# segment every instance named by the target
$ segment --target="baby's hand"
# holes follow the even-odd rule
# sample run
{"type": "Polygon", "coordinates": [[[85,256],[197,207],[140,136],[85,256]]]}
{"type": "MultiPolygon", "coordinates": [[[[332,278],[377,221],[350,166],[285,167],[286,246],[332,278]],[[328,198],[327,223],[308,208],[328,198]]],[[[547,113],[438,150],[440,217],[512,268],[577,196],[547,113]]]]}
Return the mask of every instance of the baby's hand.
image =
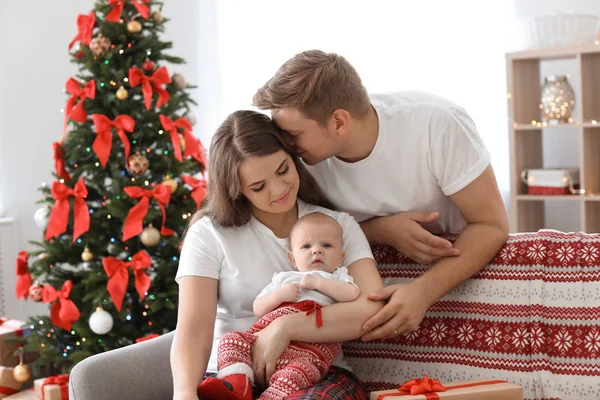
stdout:
{"type": "Polygon", "coordinates": [[[300,285],[298,284],[288,284],[281,288],[280,290],[281,302],[297,302],[297,301],[299,297],[300,285]]]}
{"type": "Polygon", "coordinates": [[[316,290],[317,288],[317,284],[319,279],[318,277],[311,274],[305,274],[302,278],[300,284],[300,288],[303,290],[316,290]]]}

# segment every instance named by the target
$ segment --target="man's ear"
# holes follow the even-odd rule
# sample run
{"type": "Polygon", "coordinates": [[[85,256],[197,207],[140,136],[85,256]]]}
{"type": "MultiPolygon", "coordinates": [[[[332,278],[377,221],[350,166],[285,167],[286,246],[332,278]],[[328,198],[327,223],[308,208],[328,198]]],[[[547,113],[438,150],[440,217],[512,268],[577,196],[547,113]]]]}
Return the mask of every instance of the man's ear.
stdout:
{"type": "Polygon", "coordinates": [[[337,109],[333,112],[331,120],[332,127],[339,136],[346,136],[348,131],[351,117],[350,113],[346,110],[342,109],[337,109]]]}
{"type": "Polygon", "coordinates": [[[289,260],[292,264],[295,268],[296,267],[295,260],[295,259],[292,252],[290,251],[288,251],[287,254],[287,256],[289,260]]]}

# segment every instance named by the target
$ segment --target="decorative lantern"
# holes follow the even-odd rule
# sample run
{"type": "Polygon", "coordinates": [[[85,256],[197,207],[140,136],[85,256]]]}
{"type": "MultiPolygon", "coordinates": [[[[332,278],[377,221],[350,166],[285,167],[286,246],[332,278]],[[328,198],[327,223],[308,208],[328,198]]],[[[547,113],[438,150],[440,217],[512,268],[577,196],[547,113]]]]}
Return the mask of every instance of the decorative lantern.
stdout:
{"type": "Polygon", "coordinates": [[[575,104],[575,97],[574,92],[565,75],[546,77],[542,87],[540,108],[542,112],[542,120],[551,125],[555,125],[561,123],[569,123],[575,104]]]}

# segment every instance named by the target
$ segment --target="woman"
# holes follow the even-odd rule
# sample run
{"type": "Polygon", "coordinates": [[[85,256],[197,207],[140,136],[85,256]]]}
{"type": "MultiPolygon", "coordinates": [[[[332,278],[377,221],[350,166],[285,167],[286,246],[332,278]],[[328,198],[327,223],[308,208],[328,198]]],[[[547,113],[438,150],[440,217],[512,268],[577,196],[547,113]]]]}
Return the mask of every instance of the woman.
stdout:
{"type": "MultiPolygon", "coordinates": [[[[283,316],[259,333],[252,352],[255,384],[263,387],[273,373],[276,360],[291,341],[329,342],[355,339],[365,333],[361,328],[364,322],[381,308],[382,304],[367,300],[367,294],[383,286],[367,241],[358,224],[348,214],[331,211],[320,206],[330,206],[315,182],[282,141],[278,129],[268,116],[252,111],[236,111],[225,120],[213,137],[210,150],[210,168],[207,205],[192,218],[185,238],[176,279],[179,284],[178,322],[171,351],[171,362],[174,384],[174,400],[197,399],[196,389],[206,372],[216,372],[217,340],[226,332],[247,330],[256,320],[252,307],[255,297],[270,281],[274,273],[292,269],[286,256],[290,230],[299,217],[318,210],[333,216],[343,227],[347,267],[362,292],[358,300],[326,307],[322,313],[323,327],[317,328],[313,317],[309,318],[303,313],[283,316]]],[[[343,361],[339,355],[330,372],[320,384],[288,397],[288,399],[327,399],[335,392],[336,398],[365,399],[364,394],[357,379],[345,369],[343,361]]]]}

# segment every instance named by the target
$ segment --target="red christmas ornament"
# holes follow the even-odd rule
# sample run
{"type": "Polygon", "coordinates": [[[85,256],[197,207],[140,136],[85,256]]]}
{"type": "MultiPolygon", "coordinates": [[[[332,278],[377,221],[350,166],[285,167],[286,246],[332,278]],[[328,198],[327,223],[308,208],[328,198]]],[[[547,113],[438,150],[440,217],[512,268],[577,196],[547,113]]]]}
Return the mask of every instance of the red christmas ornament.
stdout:
{"type": "Polygon", "coordinates": [[[29,288],[29,294],[31,299],[35,302],[41,302],[42,300],[42,294],[43,288],[40,284],[36,282],[29,288]]]}
{"type": "Polygon", "coordinates": [[[153,72],[156,66],[154,62],[148,59],[143,63],[142,68],[147,72],[153,72]]]}

